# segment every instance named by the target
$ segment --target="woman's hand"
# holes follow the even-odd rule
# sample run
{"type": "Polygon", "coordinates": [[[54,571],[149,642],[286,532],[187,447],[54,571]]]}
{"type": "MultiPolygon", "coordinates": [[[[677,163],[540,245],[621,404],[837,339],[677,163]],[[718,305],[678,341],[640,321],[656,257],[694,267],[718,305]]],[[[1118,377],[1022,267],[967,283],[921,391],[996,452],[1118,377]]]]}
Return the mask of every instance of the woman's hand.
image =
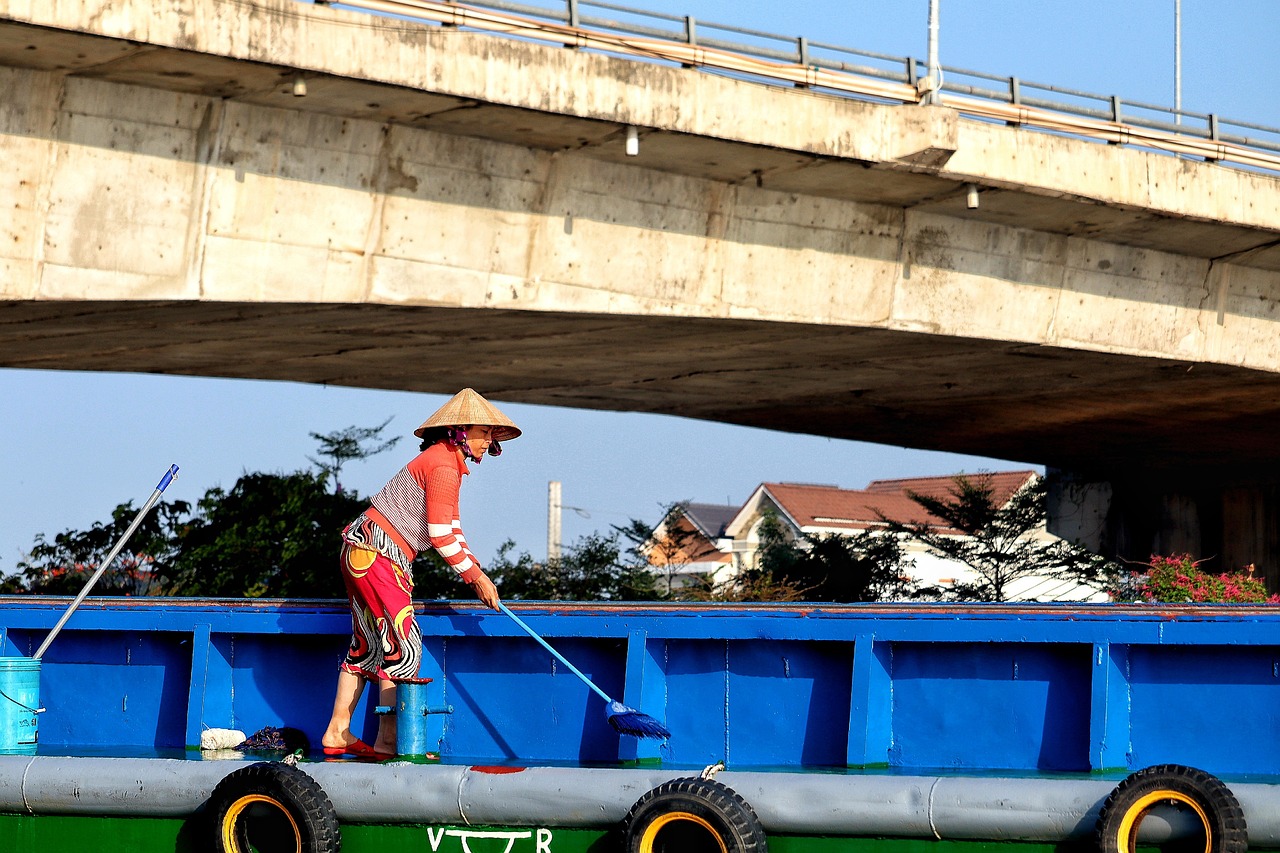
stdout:
{"type": "Polygon", "coordinates": [[[482,571],[470,584],[478,599],[487,606],[497,611],[500,598],[495,585],[486,574],[482,571]]]}

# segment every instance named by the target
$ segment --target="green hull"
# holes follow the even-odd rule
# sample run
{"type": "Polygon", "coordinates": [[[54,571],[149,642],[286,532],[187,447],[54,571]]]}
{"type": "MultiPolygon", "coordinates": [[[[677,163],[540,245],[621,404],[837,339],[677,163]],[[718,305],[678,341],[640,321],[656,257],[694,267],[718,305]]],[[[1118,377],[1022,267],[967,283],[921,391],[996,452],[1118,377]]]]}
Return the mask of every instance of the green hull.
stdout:
{"type": "MultiPolygon", "coordinates": [[[[69,850],[92,850],[104,853],[204,853],[212,830],[200,819],[82,816],[30,816],[0,815],[0,850],[28,853],[65,853],[69,850]]],[[[598,829],[431,826],[394,824],[349,824],[341,826],[343,853],[383,853],[394,849],[448,852],[463,851],[463,835],[470,853],[504,853],[510,844],[509,853],[612,853],[619,848],[618,834],[598,829]]],[[[1002,853],[1077,853],[1089,845],[1003,842],[769,835],[769,853],[1002,853]]]]}

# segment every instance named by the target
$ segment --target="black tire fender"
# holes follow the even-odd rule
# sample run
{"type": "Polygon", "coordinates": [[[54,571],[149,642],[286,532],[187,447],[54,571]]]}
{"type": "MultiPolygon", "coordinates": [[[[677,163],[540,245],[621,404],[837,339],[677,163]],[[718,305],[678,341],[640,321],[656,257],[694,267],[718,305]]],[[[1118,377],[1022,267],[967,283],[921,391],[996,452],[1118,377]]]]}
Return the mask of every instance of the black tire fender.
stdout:
{"type": "Polygon", "coordinates": [[[623,850],[629,853],[761,853],[768,850],[766,836],[754,809],[736,792],[722,783],[709,779],[690,777],[671,780],[647,792],[633,805],[623,822],[623,850]]]}
{"type": "Polygon", "coordinates": [[[1139,826],[1149,811],[1156,806],[1172,803],[1191,813],[1201,826],[1204,836],[1204,853],[1245,853],[1248,847],[1247,825],[1243,811],[1234,795],[1224,783],[1207,772],[1182,765],[1168,764],[1145,768],[1128,776],[1108,796],[1100,812],[1096,828],[1097,847],[1103,853],[1134,853],[1139,826]]]}
{"type": "Polygon", "coordinates": [[[340,830],[333,805],[319,784],[306,772],[294,766],[276,762],[260,762],[238,769],[222,779],[214,789],[207,804],[206,812],[212,824],[212,849],[218,853],[250,853],[255,849],[299,853],[339,853],[341,846],[340,830]]]}

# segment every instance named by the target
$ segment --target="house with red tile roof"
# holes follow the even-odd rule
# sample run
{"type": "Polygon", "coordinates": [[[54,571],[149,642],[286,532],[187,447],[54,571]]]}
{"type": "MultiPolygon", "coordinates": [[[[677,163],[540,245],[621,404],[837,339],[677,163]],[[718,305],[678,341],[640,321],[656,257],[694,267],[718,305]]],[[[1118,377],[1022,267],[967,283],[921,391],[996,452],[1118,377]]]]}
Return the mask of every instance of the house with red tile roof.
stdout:
{"type": "Polygon", "coordinates": [[[654,530],[654,536],[645,549],[649,562],[664,580],[666,592],[686,585],[693,576],[710,577],[718,581],[734,570],[733,543],[726,535],[726,526],[738,514],[739,506],[689,502],[673,507],[654,530]]]}
{"type": "MultiPolygon", "coordinates": [[[[831,485],[773,482],[760,484],[748,500],[719,529],[712,531],[713,524],[668,516],[660,527],[662,534],[677,530],[696,533],[697,546],[673,553],[661,563],[650,560],[668,574],[674,587],[680,587],[680,575],[708,574],[719,580],[754,564],[760,541],[760,525],[767,511],[775,514],[792,540],[808,534],[834,534],[851,535],[886,528],[885,518],[906,524],[930,524],[944,534],[963,535],[929,513],[911,498],[911,493],[945,500],[951,497],[957,475],[944,476],[875,480],[859,491],[831,485]]],[[[969,568],[934,554],[919,543],[908,542],[904,550],[914,565],[913,577],[923,584],[947,586],[972,577],[969,568]]],[[[1013,600],[1107,600],[1096,590],[1046,578],[1023,578],[1008,590],[1013,600]]],[[[992,486],[994,499],[1001,505],[1039,476],[1033,469],[982,474],[992,486]]],[[[1036,535],[1048,539],[1054,538],[1042,528],[1036,535]]],[[[718,506],[721,516],[729,507],[718,506]]]]}

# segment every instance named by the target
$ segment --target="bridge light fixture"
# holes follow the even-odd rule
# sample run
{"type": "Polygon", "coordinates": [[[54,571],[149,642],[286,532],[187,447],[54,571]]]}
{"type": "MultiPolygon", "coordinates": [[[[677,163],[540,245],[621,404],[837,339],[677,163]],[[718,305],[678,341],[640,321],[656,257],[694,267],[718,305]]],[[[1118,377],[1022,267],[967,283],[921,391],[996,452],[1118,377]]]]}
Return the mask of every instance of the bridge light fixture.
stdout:
{"type": "Polygon", "coordinates": [[[302,72],[298,71],[293,74],[292,81],[292,94],[296,97],[303,97],[307,95],[307,84],[302,72]]]}
{"type": "Polygon", "coordinates": [[[977,209],[979,206],[979,187],[975,184],[968,184],[967,189],[966,204],[968,209],[977,209]]]}
{"type": "Polygon", "coordinates": [[[638,156],[639,150],[639,140],[638,129],[635,125],[626,127],[625,146],[625,152],[627,156],[638,156]]]}

